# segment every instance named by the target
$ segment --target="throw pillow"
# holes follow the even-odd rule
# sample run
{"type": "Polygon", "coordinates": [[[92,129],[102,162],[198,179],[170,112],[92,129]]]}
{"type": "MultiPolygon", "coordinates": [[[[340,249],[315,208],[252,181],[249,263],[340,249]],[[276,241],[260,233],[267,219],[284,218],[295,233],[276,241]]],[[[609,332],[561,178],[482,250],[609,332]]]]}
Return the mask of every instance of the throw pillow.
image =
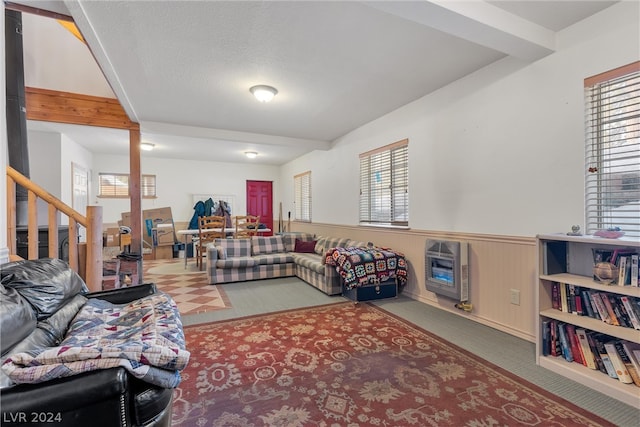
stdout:
{"type": "Polygon", "coordinates": [[[311,241],[301,241],[300,239],[296,239],[295,244],[294,252],[301,253],[314,253],[316,242],[315,240],[311,241]]]}

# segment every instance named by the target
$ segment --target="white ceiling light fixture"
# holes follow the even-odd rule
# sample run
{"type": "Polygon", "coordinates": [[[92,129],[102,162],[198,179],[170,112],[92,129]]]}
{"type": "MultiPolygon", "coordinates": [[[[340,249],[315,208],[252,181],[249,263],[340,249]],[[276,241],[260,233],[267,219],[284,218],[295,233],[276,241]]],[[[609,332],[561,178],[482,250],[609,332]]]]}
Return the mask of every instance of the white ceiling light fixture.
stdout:
{"type": "Polygon", "coordinates": [[[264,85],[257,85],[250,88],[250,92],[254,95],[257,100],[264,103],[270,102],[275,96],[279,92],[275,88],[270,86],[264,85]]]}
{"type": "Polygon", "coordinates": [[[256,158],[258,155],[258,153],[254,151],[248,151],[243,154],[247,155],[245,156],[251,159],[256,158]]]}
{"type": "Polygon", "coordinates": [[[147,142],[142,142],[140,145],[140,149],[144,151],[151,151],[154,149],[155,145],[155,144],[147,142]]]}

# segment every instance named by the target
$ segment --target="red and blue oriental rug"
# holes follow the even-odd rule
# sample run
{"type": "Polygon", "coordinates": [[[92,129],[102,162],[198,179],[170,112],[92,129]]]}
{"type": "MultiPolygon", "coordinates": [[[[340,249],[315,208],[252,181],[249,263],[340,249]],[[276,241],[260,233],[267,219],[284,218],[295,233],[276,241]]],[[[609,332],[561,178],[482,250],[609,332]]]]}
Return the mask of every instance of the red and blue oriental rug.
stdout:
{"type": "Polygon", "coordinates": [[[187,349],[192,353],[189,365],[182,373],[183,380],[175,392],[173,410],[173,426],[353,426],[608,426],[612,424],[448,342],[373,305],[365,304],[340,303],[330,305],[185,327],[187,349]]]}

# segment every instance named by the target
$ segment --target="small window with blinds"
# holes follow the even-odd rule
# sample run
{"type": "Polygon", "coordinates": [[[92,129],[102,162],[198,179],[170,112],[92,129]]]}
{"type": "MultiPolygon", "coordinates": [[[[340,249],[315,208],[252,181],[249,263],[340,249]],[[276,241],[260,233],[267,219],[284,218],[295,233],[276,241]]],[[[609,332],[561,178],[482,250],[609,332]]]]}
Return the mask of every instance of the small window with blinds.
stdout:
{"type": "Polygon", "coordinates": [[[586,143],[586,183],[585,187],[586,227],[587,234],[598,230],[618,227],[629,237],[640,237],[640,61],[585,79],[586,143]]]}
{"type": "Polygon", "coordinates": [[[311,222],[311,172],[309,171],[294,176],[294,189],[295,219],[299,221],[311,222]]]}
{"type": "Polygon", "coordinates": [[[408,184],[408,138],[383,147],[360,154],[360,200],[359,219],[361,224],[375,225],[408,226],[409,189],[408,184]]]}
{"type": "MultiPolygon", "coordinates": [[[[127,198],[130,196],[129,191],[129,174],[99,173],[99,193],[98,197],[107,198],[127,198]]],[[[142,198],[156,198],[156,175],[141,175],[141,194],[142,198]]]]}

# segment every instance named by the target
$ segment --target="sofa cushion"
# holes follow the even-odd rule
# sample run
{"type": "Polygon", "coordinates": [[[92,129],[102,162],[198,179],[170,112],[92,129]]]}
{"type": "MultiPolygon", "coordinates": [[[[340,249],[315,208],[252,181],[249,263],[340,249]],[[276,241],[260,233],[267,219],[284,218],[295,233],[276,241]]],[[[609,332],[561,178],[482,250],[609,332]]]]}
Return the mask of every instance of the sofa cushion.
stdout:
{"type": "Polygon", "coordinates": [[[320,274],[325,274],[325,265],[323,259],[325,258],[316,254],[302,253],[292,253],[295,264],[320,274]]]}
{"type": "MultiPolygon", "coordinates": [[[[251,243],[250,239],[215,239],[214,244],[217,248],[223,248],[224,251],[226,251],[226,258],[243,257],[249,257],[251,254],[251,243]]],[[[220,254],[220,249],[219,249],[217,254],[220,254]]]]}
{"type": "Polygon", "coordinates": [[[278,236],[271,236],[267,237],[263,236],[253,236],[251,239],[252,250],[252,254],[256,255],[278,253],[285,253],[285,248],[282,236],[276,235],[278,236]]]}
{"type": "Polygon", "coordinates": [[[270,254],[256,255],[252,257],[255,261],[257,265],[265,265],[278,264],[293,263],[293,256],[289,253],[276,253],[274,254],[270,254]]]}
{"type": "Polygon", "coordinates": [[[315,253],[319,255],[325,255],[326,251],[331,248],[338,247],[343,247],[347,246],[350,239],[346,238],[326,237],[318,237],[318,239],[315,248],[315,253]]]}
{"type": "Polygon", "coordinates": [[[34,260],[14,262],[4,265],[0,272],[0,283],[9,288],[13,288],[32,305],[36,312],[38,321],[45,319],[54,313],[69,300],[79,293],[86,293],[88,290],[84,282],[77,273],[73,271],[64,260],[44,258],[34,260]],[[28,263],[28,268],[23,267],[24,262],[28,263]]]}
{"type": "Polygon", "coordinates": [[[249,268],[253,267],[257,264],[255,258],[246,256],[248,257],[230,257],[226,259],[222,260],[217,260],[215,264],[217,268],[249,268]]]}
{"type": "Polygon", "coordinates": [[[0,342],[2,345],[2,353],[4,354],[33,331],[36,327],[36,315],[33,309],[26,299],[22,298],[16,289],[8,288],[0,284],[0,298],[1,300],[0,309],[0,342]]]}

